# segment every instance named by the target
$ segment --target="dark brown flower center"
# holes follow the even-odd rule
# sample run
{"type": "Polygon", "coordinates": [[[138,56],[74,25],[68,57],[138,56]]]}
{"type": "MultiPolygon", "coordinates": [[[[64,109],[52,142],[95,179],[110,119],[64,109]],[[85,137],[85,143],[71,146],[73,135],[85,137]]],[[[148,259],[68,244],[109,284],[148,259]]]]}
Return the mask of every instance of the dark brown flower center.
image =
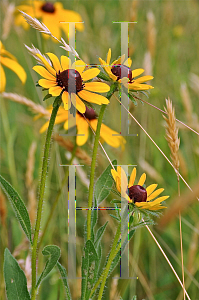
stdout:
{"type": "Polygon", "coordinates": [[[133,78],[132,75],[132,70],[128,67],[124,65],[119,64],[117,65],[113,65],[111,69],[112,73],[116,76],[117,76],[117,80],[121,79],[121,78],[125,77],[129,78],[129,80],[131,83],[133,78]]]}
{"type": "Polygon", "coordinates": [[[92,120],[97,118],[97,114],[95,113],[94,109],[86,107],[86,112],[83,114],[81,114],[81,113],[77,111],[78,113],[79,114],[83,116],[84,115],[88,120],[92,120]]]}
{"type": "Polygon", "coordinates": [[[54,3],[49,2],[46,2],[41,8],[44,12],[53,13],[55,12],[55,8],[53,4],[54,3]]]}
{"type": "Polygon", "coordinates": [[[146,202],[147,198],[147,193],[145,188],[139,185],[134,185],[129,188],[129,195],[130,199],[134,201],[134,203],[137,202],[146,202]]]}
{"type": "Polygon", "coordinates": [[[68,69],[61,72],[59,71],[56,75],[56,80],[58,85],[66,91],[70,93],[76,93],[80,92],[83,88],[84,87],[80,73],[76,70],[72,69],[68,69]]]}

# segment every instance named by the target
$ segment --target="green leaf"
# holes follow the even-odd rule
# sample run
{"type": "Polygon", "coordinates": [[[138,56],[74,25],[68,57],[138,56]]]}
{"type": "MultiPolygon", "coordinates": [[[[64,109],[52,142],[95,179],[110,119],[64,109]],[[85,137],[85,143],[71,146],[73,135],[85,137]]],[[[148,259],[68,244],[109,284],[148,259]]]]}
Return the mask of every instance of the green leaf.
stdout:
{"type": "MultiPolygon", "coordinates": [[[[107,198],[110,192],[110,188],[111,188],[113,183],[113,179],[111,173],[112,166],[110,164],[106,169],[101,175],[98,179],[95,185],[95,189],[94,194],[98,206],[105,198],[107,198]]],[[[113,162],[113,165],[117,163],[115,159],[113,162]]]]}
{"type": "Polygon", "coordinates": [[[81,300],[89,300],[89,295],[90,297],[91,290],[93,287],[97,277],[98,268],[99,264],[99,259],[97,253],[93,244],[91,241],[92,240],[88,240],[84,248],[84,255],[82,258],[82,287],[81,300]]]}
{"type": "Polygon", "coordinates": [[[26,235],[31,243],[32,245],[31,232],[31,225],[29,215],[27,210],[23,201],[18,194],[10,184],[0,175],[0,185],[3,191],[4,191],[11,203],[16,216],[19,222],[26,235]]]}
{"type": "Polygon", "coordinates": [[[23,271],[18,264],[18,263],[7,248],[6,248],[4,252],[4,275],[6,286],[6,291],[7,299],[10,300],[30,300],[30,296],[27,287],[27,282],[26,277],[23,271]]]}
{"type": "Polygon", "coordinates": [[[67,278],[67,273],[65,268],[58,262],[57,261],[57,266],[61,275],[61,278],[63,282],[65,288],[66,296],[67,297],[66,300],[70,300],[72,299],[68,283],[67,278]]]}
{"type": "Polygon", "coordinates": [[[39,285],[44,279],[51,271],[57,263],[60,257],[61,253],[61,251],[59,247],[55,245],[49,245],[43,248],[42,253],[44,256],[50,256],[46,263],[46,264],[42,273],[39,278],[37,284],[37,288],[39,285]]]}
{"type": "Polygon", "coordinates": [[[43,101],[45,101],[53,96],[51,94],[47,94],[43,99],[43,101]]]}
{"type": "Polygon", "coordinates": [[[133,95],[129,93],[129,95],[128,95],[130,100],[134,103],[135,106],[137,106],[137,102],[133,96],[133,95]]]}
{"type": "Polygon", "coordinates": [[[121,220],[122,219],[114,215],[110,214],[108,215],[120,222],[121,220]]]}
{"type": "Polygon", "coordinates": [[[108,220],[104,225],[99,228],[96,234],[95,242],[94,243],[95,249],[98,249],[99,244],[100,244],[101,239],[105,231],[106,227],[108,223],[108,220]]]}

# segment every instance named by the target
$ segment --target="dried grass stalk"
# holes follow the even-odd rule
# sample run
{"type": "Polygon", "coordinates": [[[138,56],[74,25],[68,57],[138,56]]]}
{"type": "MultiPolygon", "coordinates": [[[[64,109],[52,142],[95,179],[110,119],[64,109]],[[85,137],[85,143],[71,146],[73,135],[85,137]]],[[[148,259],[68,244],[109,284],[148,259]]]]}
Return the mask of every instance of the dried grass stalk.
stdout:
{"type": "Polygon", "coordinates": [[[32,101],[23,96],[13,93],[8,93],[4,92],[1,94],[3,98],[8,99],[9,99],[15,102],[20,103],[29,107],[36,113],[39,113],[47,117],[51,116],[50,115],[49,111],[47,110],[42,106],[38,104],[36,104],[32,101]]]}
{"type": "Polygon", "coordinates": [[[155,17],[152,11],[149,11],[147,14],[147,43],[148,49],[151,55],[151,57],[154,57],[156,48],[156,32],[155,21],[155,17]]]}
{"type": "Polygon", "coordinates": [[[5,15],[2,26],[2,39],[5,40],[8,36],[10,32],[10,30],[12,27],[13,21],[13,17],[15,9],[15,7],[14,3],[10,3],[9,5],[5,7],[5,15]]]}
{"type": "Polygon", "coordinates": [[[166,128],[166,139],[168,143],[171,152],[171,156],[172,162],[174,166],[178,171],[179,169],[179,162],[178,151],[180,143],[180,139],[178,137],[178,129],[176,126],[175,110],[174,109],[172,106],[172,102],[168,97],[168,101],[166,98],[166,108],[164,108],[166,113],[167,113],[167,116],[163,116],[167,123],[166,128]]]}
{"type": "Polygon", "coordinates": [[[31,224],[35,224],[34,223],[35,218],[37,201],[36,192],[36,188],[34,182],[33,175],[35,163],[35,157],[36,145],[37,147],[36,142],[33,142],[30,147],[29,149],[27,162],[26,179],[26,187],[28,191],[28,208],[31,224]]]}
{"type": "MultiPolygon", "coordinates": [[[[54,140],[58,142],[59,145],[71,152],[73,151],[74,146],[72,142],[63,138],[63,137],[57,134],[54,134],[53,137],[54,140]]],[[[85,164],[90,165],[91,163],[91,158],[85,151],[80,148],[77,148],[76,153],[76,157],[84,161],[85,164]]]]}

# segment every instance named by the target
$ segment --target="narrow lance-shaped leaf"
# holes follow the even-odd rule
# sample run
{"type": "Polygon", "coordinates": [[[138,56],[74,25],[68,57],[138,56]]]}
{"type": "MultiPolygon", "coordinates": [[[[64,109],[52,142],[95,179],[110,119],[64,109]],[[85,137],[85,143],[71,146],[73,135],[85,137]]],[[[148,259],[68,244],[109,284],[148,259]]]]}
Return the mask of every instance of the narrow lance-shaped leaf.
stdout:
{"type": "Polygon", "coordinates": [[[23,230],[31,243],[32,245],[31,232],[31,225],[29,215],[25,205],[23,201],[13,187],[0,175],[0,185],[2,189],[5,193],[10,201],[14,210],[16,216],[23,230]]]}
{"type": "Polygon", "coordinates": [[[37,288],[39,285],[44,279],[51,271],[57,263],[60,257],[61,253],[61,251],[59,247],[54,245],[48,245],[42,250],[42,254],[46,256],[50,256],[46,263],[46,264],[42,273],[39,278],[37,284],[37,288]]]}
{"type": "Polygon", "coordinates": [[[57,266],[61,275],[61,278],[63,282],[65,288],[66,296],[66,300],[70,300],[72,299],[68,283],[67,278],[67,273],[65,268],[58,262],[57,261],[57,266]]]}
{"type": "MultiPolygon", "coordinates": [[[[112,166],[110,164],[106,169],[101,175],[98,179],[95,185],[95,188],[94,195],[98,205],[106,198],[107,198],[109,194],[113,183],[113,179],[111,173],[112,166]]],[[[117,161],[115,160],[111,163],[114,165],[118,164],[117,163],[117,161]]]]}
{"type": "Polygon", "coordinates": [[[18,263],[7,248],[6,247],[4,254],[4,275],[6,287],[6,291],[7,299],[10,300],[30,300],[30,296],[27,287],[27,282],[26,277],[23,271],[18,264],[18,263]]]}
{"type": "Polygon", "coordinates": [[[84,248],[84,255],[82,258],[82,287],[81,300],[89,300],[90,294],[96,280],[99,262],[99,259],[93,244],[90,239],[89,241],[88,239],[84,248]]]}

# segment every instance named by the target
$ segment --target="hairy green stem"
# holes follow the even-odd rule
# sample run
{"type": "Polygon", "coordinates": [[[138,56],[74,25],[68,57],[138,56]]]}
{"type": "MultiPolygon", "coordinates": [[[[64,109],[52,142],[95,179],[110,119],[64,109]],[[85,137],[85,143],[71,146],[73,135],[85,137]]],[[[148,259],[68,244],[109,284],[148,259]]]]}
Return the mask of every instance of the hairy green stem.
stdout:
{"type": "Polygon", "coordinates": [[[91,166],[90,182],[89,189],[88,205],[87,222],[87,240],[89,240],[91,236],[91,211],[93,199],[94,181],[95,169],[97,153],[99,138],[100,140],[100,131],[104,113],[105,110],[107,105],[103,104],[101,107],[98,119],[97,128],[95,136],[92,159],[91,166]]]}
{"type": "Polygon", "coordinates": [[[101,299],[100,296],[100,294],[102,298],[103,291],[109,270],[112,262],[120,248],[120,243],[117,248],[117,246],[120,235],[121,229],[121,224],[119,224],[115,235],[113,243],[111,249],[110,253],[106,266],[97,282],[93,288],[90,296],[92,296],[96,289],[99,285],[102,282],[99,293],[98,298],[98,300],[101,299]]]}
{"type": "MultiPolygon", "coordinates": [[[[63,188],[65,185],[67,181],[69,172],[69,168],[67,168],[65,175],[61,183],[61,186],[57,194],[54,202],[51,208],[51,210],[45,225],[38,245],[38,249],[39,249],[43,241],[43,239],[44,237],[50,222],[53,216],[53,214],[57,205],[59,200],[62,193],[63,188]]],[[[71,158],[69,162],[69,166],[71,164],[75,156],[76,151],[77,147],[77,145],[76,143],[73,149],[71,158]]]]}
{"type": "Polygon", "coordinates": [[[31,300],[35,300],[36,298],[36,291],[37,293],[36,284],[36,265],[37,255],[38,243],[39,233],[41,221],[42,212],[44,197],[45,185],[47,172],[48,164],[48,160],[49,156],[50,148],[51,137],[56,117],[60,104],[61,103],[57,101],[56,105],[53,108],[49,123],[48,131],[47,132],[45,146],[44,151],[44,155],[42,169],[41,179],[39,191],[39,196],[37,212],[36,224],[35,226],[33,243],[32,250],[32,289],[31,300]]]}

